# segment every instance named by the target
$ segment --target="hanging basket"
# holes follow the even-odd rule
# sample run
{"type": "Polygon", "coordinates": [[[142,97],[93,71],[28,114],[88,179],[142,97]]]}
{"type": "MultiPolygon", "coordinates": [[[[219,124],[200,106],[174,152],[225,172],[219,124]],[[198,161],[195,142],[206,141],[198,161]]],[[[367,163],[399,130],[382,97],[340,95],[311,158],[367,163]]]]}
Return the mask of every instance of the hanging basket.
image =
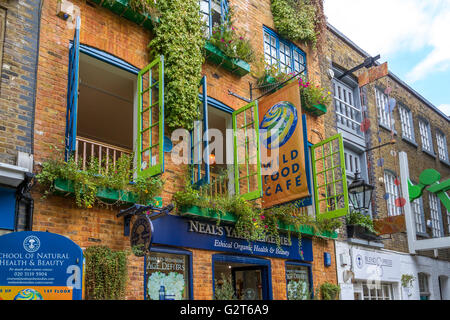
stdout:
{"type": "Polygon", "coordinates": [[[319,104],[312,104],[307,101],[302,93],[300,94],[301,98],[302,108],[307,112],[313,115],[318,117],[323,115],[327,112],[327,108],[325,105],[319,104]]]}

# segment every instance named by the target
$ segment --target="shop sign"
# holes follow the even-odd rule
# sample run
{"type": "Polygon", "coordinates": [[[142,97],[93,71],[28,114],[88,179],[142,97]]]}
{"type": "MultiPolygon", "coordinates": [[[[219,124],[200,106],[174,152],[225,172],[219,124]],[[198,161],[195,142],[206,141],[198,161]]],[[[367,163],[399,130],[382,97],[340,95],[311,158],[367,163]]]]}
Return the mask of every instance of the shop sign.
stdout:
{"type": "Polygon", "coordinates": [[[400,259],[394,254],[388,254],[379,252],[356,249],[352,249],[353,261],[353,271],[355,275],[355,279],[359,279],[377,281],[399,281],[400,277],[400,259]]]}
{"type": "Polygon", "coordinates": [[[308,238],[302,238],[300,249],[298,238],[292,235],[290,243],[287,236],[281,238],[281,244],[279,248],[274,237],[269,236],[261,241],[253,242],[238,238],[233,226],[230,224],[217,225],[216,222],[211,222],[188,219],[181,217],[168,215],[160,219],[153,221],[155,231],[153,235],[153,243],[157,244],[208,250],[270,257],[301,261],[313,261],[312,246],[312,241],[308,238]]]}
{"type": "Polygon", "coordinates": [[[308,188],[306,175],[302,118],[302,112],[300,98],[300,91],[298,83],[294,81],[283,88],[270,95],[264,97],[258,102],[259,118],[261,121],[260,125],[261,145],[261,154],[263,189],[263,208],[269,208],[281,204],[301,199],[310,196],[308,188]]]}
{"type": "Polygon", "coordinates": [[[80,247],[68,238],[57,234],[46,232],[14,232],[0,237],[0,300],[82,300],[82,283],[83,253],[80,247]]]}
{"type": "Polygon", "coordinates": [[[364,87],[364,86],[377,80],[388,75],[389,73],[388,68],[388,64],[387,62],[378,66],[374,67],[373,67],[363,72],[358,78],[359,87],[364,87]]]}
{"type": "Polygon", "coordinates": [[[136,220],[133,225],[130,238],[130,244],[133,251],[136,256],[140,257],[144,256],[146,252],[150,250],[151,244],[152,243],[153,225],[150,219],[147,215],[140,215],[136,220]]]}

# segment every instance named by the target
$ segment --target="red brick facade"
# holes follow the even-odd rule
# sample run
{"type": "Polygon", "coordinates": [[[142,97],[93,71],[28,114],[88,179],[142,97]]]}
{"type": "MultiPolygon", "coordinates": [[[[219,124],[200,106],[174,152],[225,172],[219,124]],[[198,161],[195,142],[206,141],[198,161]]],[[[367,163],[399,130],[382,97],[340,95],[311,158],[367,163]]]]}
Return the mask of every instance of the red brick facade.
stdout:
{"type": "MultiPolygon", "coordinates": [[[[62,151],[65,131],[69,45],[74,33],[74,29],[69,29],[65,21],[56,16],[57,0],[50,0],[43,3],[37,87],[35,130],[35,160],[37,164],[51,157],[54,152],[48,146],[55,146],[62,151]]],[[[42,193],[36,188],[33,195],[35,201],[33,230],[54,232],[68,237],[83,248],[95,245],[105,245],[114,250],[130,249],[129,238],[123,235],[124,223],[123,218],[116,218],[117,208],[112,209],[97,207],[90,209],[79,209],[71,197],[51,196],[42,200],[42,193]]],[[[149,61],[147,46],[151,38],[151,32],[103,8],[96,7],[83,1],[74,0],[73,3],[81,9],[81,26],[80,39],[81,43],[104,51],[117,57],[138,68],[143,68],[149,61]]],[[[244,106],[245,102],[228,94],[228,89],[244,97],[249,97],[249,81],[256,82],[250,75],[240,78],[215,65],[205,63],[203,70],[208,79],[208,95],[234,109],[244,106]]],[[[238,29],[246,30],[256,51],[263,54],[263,25],[273,28],[273,22],[270,9],[270,0],[260,1],[256,4],[248,0],[232,0],[230,5],[238,5],[236,21],[238,29]]],[[[212,299],[213,291],[212,266],[212,256],[215,252],[186,249],[192,251],[193,264],[193,295],[195,299],[207,300],[212,299]]],[[[314,262],[312,266],[314,287],[326,281],[336,283],[336,268],[334,254],[334,242],[313,239],[314,262]],[[323,252],[329,252],[332,256],[332,266],[325,269],[323,261],[323,252]]],[[[144,259],[130,255],[126,299],[144,299],[144,259]]],[[[170,203],[174,192],[180,189],[185,168],[171,163],[170,157],[166,157],[164,178],[165,184],[162,196],[164,205],[170,203]]],[[[286,299],[285,260],[271,259],[273,298],[279,300],[286,299]]],[[[320,73],[317,52],[299,45],[307,54],[308,73],[313,80],[320,81],[320,73]]],[[[324,132],[323,119],[307,115],[308,127],[324,132]]],[[[319,142],[318,135],[308,131],[308,137],[311,143],[319,142]]]]}

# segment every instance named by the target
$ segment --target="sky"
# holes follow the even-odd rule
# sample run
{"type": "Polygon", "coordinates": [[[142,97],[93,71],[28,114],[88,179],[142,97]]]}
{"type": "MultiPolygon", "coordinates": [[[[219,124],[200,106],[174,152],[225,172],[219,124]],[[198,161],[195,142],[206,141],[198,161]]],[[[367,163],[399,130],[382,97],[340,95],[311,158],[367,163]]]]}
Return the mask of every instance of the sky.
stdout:
{"type": "Polygon", "coordinates": [[[387,61],[391,71],[448,116],[450,116],[450,0],[379,0],[375,1],[361,0],[324,0],[325,6],[325,12],[328,22],[345,35],[357,45],[372,56],[381,55],[380,63],[387,61]]]}

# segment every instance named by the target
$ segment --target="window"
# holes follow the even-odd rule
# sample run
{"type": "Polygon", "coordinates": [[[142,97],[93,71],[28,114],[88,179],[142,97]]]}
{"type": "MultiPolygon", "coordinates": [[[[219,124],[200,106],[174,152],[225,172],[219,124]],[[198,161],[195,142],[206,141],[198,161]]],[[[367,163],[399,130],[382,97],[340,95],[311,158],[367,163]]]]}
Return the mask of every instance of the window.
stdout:
{"type": "Polygon", "coordinates": [[[413,142],[415,142],[414,130],[412,114],[410,110],[405,107],[401,105],[400,104],[399,109],[400,117],[402,129],[402,137],[413,142]]]}
{"type": "Polygon", "coordinates": [[[391,115],[389,111],[389,103],[387,95],[386,95],[378,89],[376,87],[375,91],[376,97],[376,101],[378,113],[379,124],[390,130],[391,128],[391,115]]]}
{"type": "Polygon", "coordinates": [[[146,257],[146,299],[153,300],[186,300],[190,299],[190,257],[186,254],[178,254],[162,252],[152,252],[146,257]]]}
{"type": "Polygon", "coordinates": [[[362,289],[362,296],[360,295],[358,296],[364,300],[394,300],[392,284],[385,283],[381,283],[377,285],[373,284],[374,285],[369,285],[366,283],[361,283],[362,289]]]}
{"type": "Polygon", "coordinates": [[[432,236],[435,238],[443,237],[444,235],[443,225],[441,211],[441,207],[439,198],[434,194],[433,193],[429,193],[429,200],[430,212],[431,222],[432,236]]]}
{"type": "Polygon", "coordinates": [[[348,184],[350,184],[353,180],[356,172],[358,171],[365,180],[366,176],[365,170],[362,169],[363,158],[361,157],[365,154],[361,153],[357,153],[353,151],[346,148],[344,151],[345,160],[345,164],[348,184]]]}
{"type": "Polygon", "coordinates": [[[212,34],[212,29],[216,26],[221,24],[228,10],[228,4],[227,0],[200,0],[200,12],[203,20],[206,24],[206,28],[207,27],[205,32],[208,36],[212,34]]]}
{"type": "Polygon", "coordinates": [[[384,178],[385,182],[386,200],[387,202],[388,216],[397,216],[402,214],[401,208],[396,206],[396,201],[399,197],[399,192],[398,188],[395,183],[397,179],[395,175],[390,172],[386,171],[385,170],[384,178]]]}
{"type": "Polygon", "coordinates": [[[333,81],[334,91],[334,100],[338,125],[342,126],[346,129],[352,133],[362,136],[363,135],[360,129],[362,119],[361,110],[358,103],[358,97],[355,97],[353,89],[341,82],[335,80],[333,81]]]}
{"type": "Polygon", "coordinates": [[[447,211],[447,229],[449,235],[450,233],[450,213],[447,209],[446,213],[447,211]]]}
{"type": "Polygon", "coordinates": [[[276,65],[283,73],[292,73],[290,72],[298,73],[306,70],[306,54],[292,43],[281,38],[274,32],[269,29],[264,27],[264,49],[265,61],[270,65],[276,65]]]}
{"type": "Polygon", "coordinates": [[[425,220],[423,206],[423,198],[421,197],[412,202],[411,206],[414,214],[416,227],[416,232],[419,233],[425,234],[426,232],[425,220]]]}
{"type": "Polygon", "coordinates": [[[6,10],[2,8],[0,8],[0,80],[1,78],[2,69],[3,63],[2,65],[3,49],[5,35],[5,31],[6,25],[5,26],[6,18],[6,10]]]}
{"type": "Polygon", "coordinates": [[[1,207],[0,214],[0,235],[7,232],[6,230],[10,231],[14,231],[15,225],[15,217],[16,197],[15,195],[16,189],[8,188],[4,188],[0,187],[0,209],[1,207]]]}
{"type": "Polygon", "coordinates": [[[422,144],[422,150],[427,151],[433,153],[433,148],[431,138],[431,132],[429,124],[426,120],[420,118],[419,122],[419,126],[422,144]]]}
{"type": "Polygon", "coordinates": [[[286,263],[286,270],[287,292],[287,296],[288,300],[308,300],[312,298],[312,285],[310,282],[310,266],[300,265],[293,263],[286,263]]]}
{"type": "Polygon", "coordinates": [[[418,273],[418,278],[420,295],[420,299],[423,300],[429,300],[431,295],[429,290],[428,275],[424,273],[418,273]]]}
{"type": "Polygon", "coordinates": [[[436,138],[438,150],[439,159],[447,162],[449,161],[448,154],[447,144],[446,137],[443,133],[438,130],[436,133],[436,138]]]}

